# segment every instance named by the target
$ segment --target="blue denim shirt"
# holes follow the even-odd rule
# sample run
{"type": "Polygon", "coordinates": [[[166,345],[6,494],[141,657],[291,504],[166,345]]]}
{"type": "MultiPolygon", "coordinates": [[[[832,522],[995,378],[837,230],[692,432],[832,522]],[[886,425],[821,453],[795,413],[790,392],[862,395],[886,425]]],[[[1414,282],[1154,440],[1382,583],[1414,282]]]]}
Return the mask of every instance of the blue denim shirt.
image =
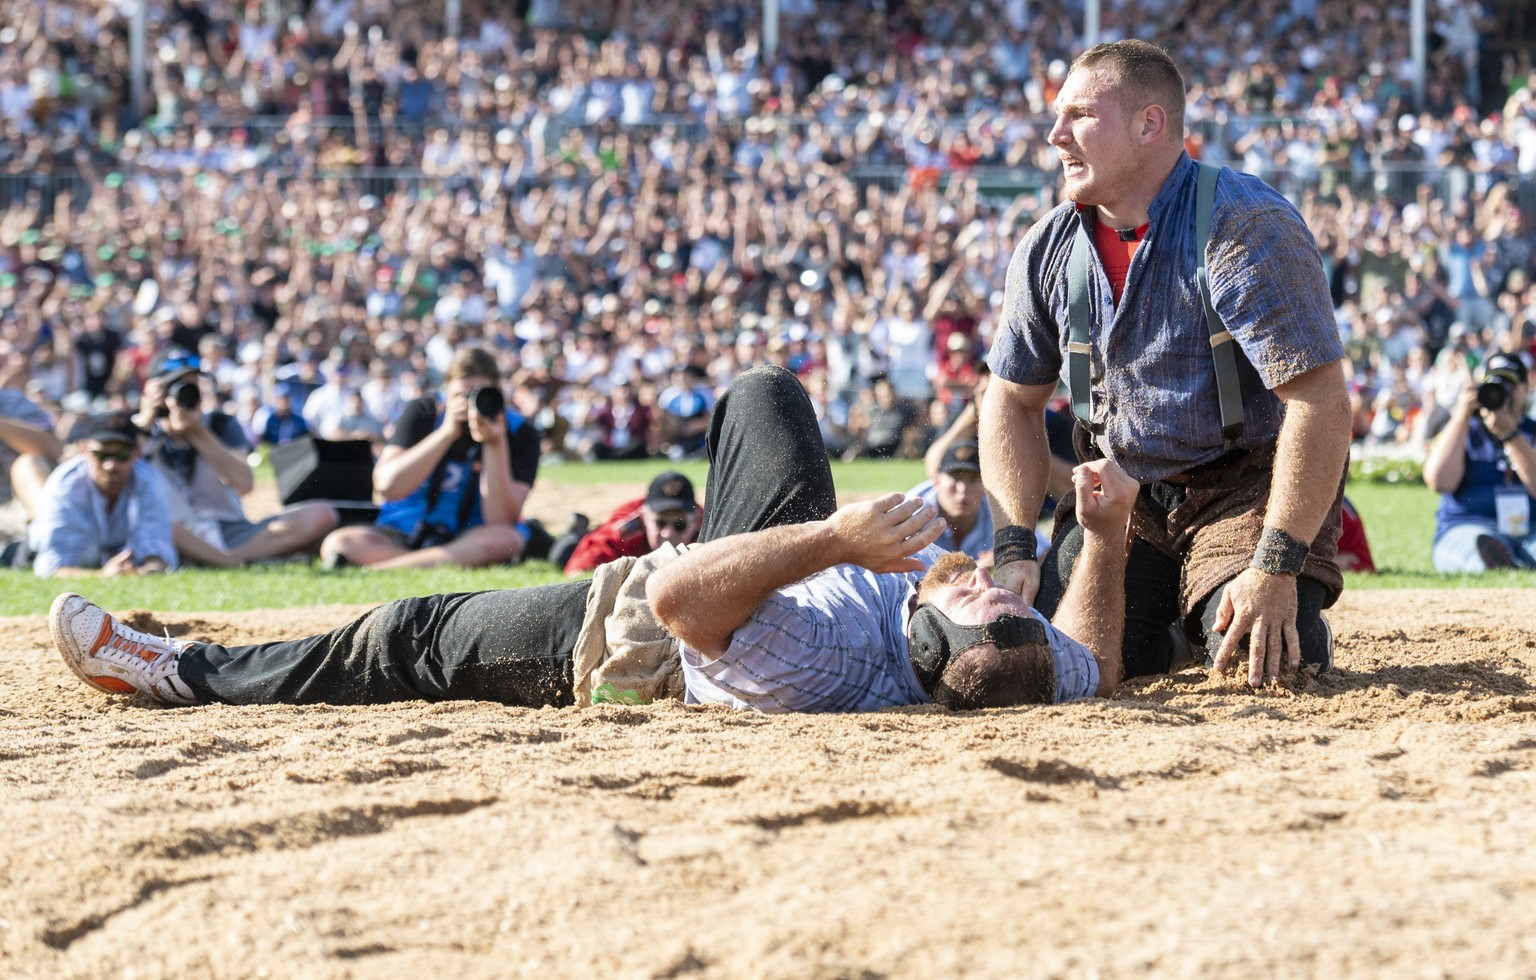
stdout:
{"type": "MultiPolygon", "coordinates": [[[[1224,453],[1215,372],[1203,306],[1195,276],[1194,217],[1198,165],[1184,154],[1150,207],[1150,227],[1132,260],[1119,307],[1096,251],[1090,250],[1089,296],[1093,307],[1091,377],[1100,449],[1142,483],[1162,479],[1216,459],[1224,453]]],[[[1241,445],[1252,448],[1274,441],[1283,417],[1282,402],[1269,390],[1343,356],[1322,261],[1313,238],[1295,207],[1258,178],[1224,169],[1218,181],[1207,256],[1213,303],[1239,348],[1238,361],[1245,416],[1241,445]]],[[[1066,263],[1079,225],[1093,214],[1068,202],[1054,209],[1032,228],[1015,250],[1008,270],[1004,303],[988,364],[996,375],[1014,383],[1037,385],[1065,378],[1064,357],[1069,331],[1066,263]]]]}

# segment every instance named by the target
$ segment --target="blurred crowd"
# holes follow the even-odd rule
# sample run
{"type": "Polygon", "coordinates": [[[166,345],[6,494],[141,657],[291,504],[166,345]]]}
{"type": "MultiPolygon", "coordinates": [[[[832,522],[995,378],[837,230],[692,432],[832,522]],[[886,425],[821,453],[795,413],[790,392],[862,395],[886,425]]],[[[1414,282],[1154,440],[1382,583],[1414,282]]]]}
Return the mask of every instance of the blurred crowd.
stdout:
{"type": "MultiPolygon", "coordinates": [[[[309,434],[382,440],[407,401],[438,386],[457,348],[479,343],[496,353],[514,407],[544,433],[544,459],[697,455],[713,399],[741,370],[762,362],[784,364],[806,380],[834,453],[916,456],[975,395],[1010,252],[1034,218],[1055,203],[1056,155],[1045,141],[1053,96],[1081,42],[1081,7],[1066,0],[781,0],[776,50],[767,50],[757,0],[462,2],[460,38],[445,35],[444,4],[372,0],[147,0],[145,100],[135,105],[129,42],[134,3],[2,0],[0,41],[0,386],[21,390],[57,417],[136,406],[151,358],[171,345],[197,351],[224,407],[257,443],[309,434]]],[[[1421,443],[1491,349],[1529,349],[1536,301],[1536,76],[1527,56],[1492,53],[1496,17],[1476,0],[1430,0],[1430,51],[1422,105],[1415,100],[1406,5],[1382,0],[1298,0],[1259,7],[1152,0],[1104,3],[1102,39],[1139,35],[1166,45],[1187,74],[1191,154],[1264,175],[1294,199],[1319,239],[1351,360],[1361,442],[1421,443]]]]}

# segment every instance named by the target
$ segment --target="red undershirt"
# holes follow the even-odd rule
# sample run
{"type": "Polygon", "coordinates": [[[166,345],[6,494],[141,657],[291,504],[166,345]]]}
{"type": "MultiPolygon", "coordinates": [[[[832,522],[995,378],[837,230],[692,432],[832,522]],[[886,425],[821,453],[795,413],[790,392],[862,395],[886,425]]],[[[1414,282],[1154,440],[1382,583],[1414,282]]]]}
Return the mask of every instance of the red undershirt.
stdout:
{"type": "Polygon", "coordinates": [[[1116,307],[1121,299],[1130,263],[1146,232],[1150,223],[1145,224],[1136,229],[1135,241],[1122,241],[1117,230],[1104,222],[1097,220],[1094,224],[1094,244],[1110,281],[1116,307]]]}

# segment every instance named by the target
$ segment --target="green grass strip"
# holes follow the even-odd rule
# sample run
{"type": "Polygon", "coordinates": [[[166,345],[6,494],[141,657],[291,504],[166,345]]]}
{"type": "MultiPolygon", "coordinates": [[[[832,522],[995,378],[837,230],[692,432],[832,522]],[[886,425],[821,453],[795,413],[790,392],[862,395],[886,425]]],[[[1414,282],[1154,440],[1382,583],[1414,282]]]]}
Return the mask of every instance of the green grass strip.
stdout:
{"type": "MultiPolygon", "coordinates": [[[[114,579],[42,580],[26,572],[0,570],[0,616],[44,614],[57,593],[74,590],[111,609],[146,609],[171,612],[224,611],[336,604],[373,604],[407,596],[513,588],[563,581],[563,576],[549,563],[533,561],[520,566],[470,570],[444,569],[378,572],[351,568],[328,574],[311,565],[287,564],[236,570],[187,569],[170,575],[114,579]]],[[[1364,521],[1379,575],[1347,574],[1347,589],[1522,587],[1534,584],[1530,571],[1447,576],[1435,573],[1429,561],[1438,497],[1420,483],[1352,483],[1347,491],[1364,521]]],[[[549,465],[543,471],[551,480],[592,485],[617,482],[643,484],[669,466],[683,472],[703,488],[707,467],[703,461],[654,461],[549,465]]],[[[909,489],[924,478],[920,461],[860,461],[833,464],[834,478],[841,490],[860,493],[909,489]]]]}

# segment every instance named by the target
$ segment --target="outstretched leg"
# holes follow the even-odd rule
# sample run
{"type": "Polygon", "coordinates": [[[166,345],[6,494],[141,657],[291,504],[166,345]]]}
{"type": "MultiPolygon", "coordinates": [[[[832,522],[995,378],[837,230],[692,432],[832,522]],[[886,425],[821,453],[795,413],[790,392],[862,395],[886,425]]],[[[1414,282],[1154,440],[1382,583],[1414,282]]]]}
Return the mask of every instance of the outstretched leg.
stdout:
{"type": "Polygon", "coordinates": [[[88,684],[109,693],[142,693],[166,704],[195,704],[217,702],[236,704],[303,703],[366,704],[408,700],[488,700],[516,706],[569,705],[572,700],[572,655],[582,622],[589,582],[584,581],[529,588],[404,599],[385,604],[330,632],[301,639],[233,647],[171,639],[135,631],[75,594],[60,595],[49,617],[55,642],[70,667],[88,684]]]}

